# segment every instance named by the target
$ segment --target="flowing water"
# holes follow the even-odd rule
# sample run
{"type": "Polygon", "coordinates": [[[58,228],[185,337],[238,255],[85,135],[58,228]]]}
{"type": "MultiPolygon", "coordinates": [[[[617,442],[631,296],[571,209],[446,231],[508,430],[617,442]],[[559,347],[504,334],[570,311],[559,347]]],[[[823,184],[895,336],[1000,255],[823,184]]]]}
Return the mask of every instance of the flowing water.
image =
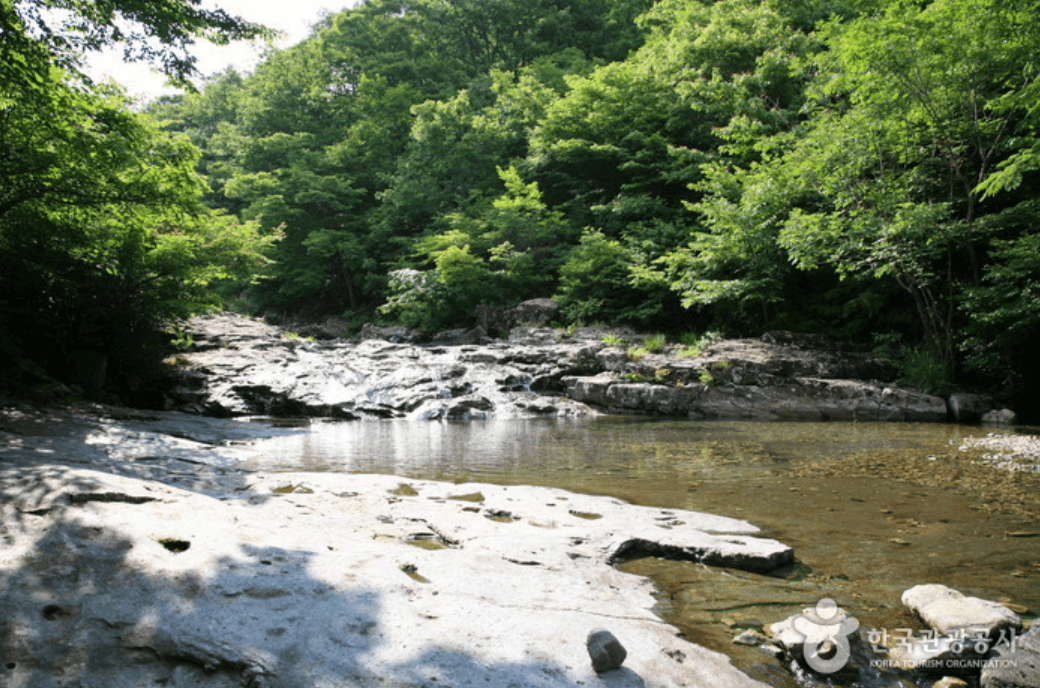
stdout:
{"type": "MultiPolygon", "coordinates": [[[[979,453],[958,450],[963,438],[986,435],[991,429],[943,424],[793,423],[666,421],[624,417],[601,417],[575,420],[502,420],[459,422],[373,421],[313,424],[307,432],[264,440],[249,468],[260,470],[301,470],[386,473],[420,479],[552,486],[579,492],[614,496],[636,504],[700,511],[745,519],[795,549],[798,565],[784,579],[715,569],[688,563],[642,560],[623,565],[626,571],[652,577],[660,591],[658,612],[692,641],[725,653],[750,674],[774,686],[796,685],[789,671],[760,650],[731,643],[741,629],[767,627],[826,597],[837,600],[866,629],[921,629],[920,624],[902,609],[901,591],[920,583],[943,583],[967,594],[1014,604],[1030,619],[1040,607],[1040,475],[1008,472],[978,463],[979,453]]],[[[905,685],[880,678],[846,685],[905,685]]]]}

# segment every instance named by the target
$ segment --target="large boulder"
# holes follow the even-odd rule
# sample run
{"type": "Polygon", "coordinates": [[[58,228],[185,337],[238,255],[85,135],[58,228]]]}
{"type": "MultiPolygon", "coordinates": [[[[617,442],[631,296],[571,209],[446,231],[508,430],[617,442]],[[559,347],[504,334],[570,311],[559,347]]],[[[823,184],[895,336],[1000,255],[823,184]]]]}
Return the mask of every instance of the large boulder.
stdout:
{"type": "Polygon", "coordinates": [[[605,373],[594,376],[573,376],[562,379],[567,393],[571,399],[617,412],[688,416],[697,418],[724,419],[823,421],[834,420],[938,422],[946,418],[945,402],[938,397],[895,387],[861,381],[802,378],[772,386],[692,383],[676,386],[647,382],[627,382],[605,373]]]}
{"type": "Polygon", "coordinates": [[[994,410],[994,401],[991,396],[959,392],[950,395],[947,401],[951,418],[958,423],[979,423],[985,415],[994,410]]]}
{"type": "Polygon", "coordinates": [[[371,323],[365,323],[357,334],[357,338],[361,341],[375,339],[388,341],[394,343],[413,342],[421,339],[421,335],[416,331],[400,326],[388,326],[390,327],[377,326],[371,323]]]}
{"type": "Polygon", "coordinates": [[[538,298],[524,301],[512,309],[511,316],[517,324],[523,324],[537,326],[549,325],[556,317],[559,311],[559,307],[553,300],[546,298],[538,298]]]}
{"type": "Polygon", "coordinates": [[[477,325],[493,336],[504,336],[517,327],[541,327],[549,324],[555,319],[559,312],[559,306],[550,298],[537,298],[525,301],[511,308],[501,307],[493,307],[483,304],[476,307],[474,314],[477,325]]]}

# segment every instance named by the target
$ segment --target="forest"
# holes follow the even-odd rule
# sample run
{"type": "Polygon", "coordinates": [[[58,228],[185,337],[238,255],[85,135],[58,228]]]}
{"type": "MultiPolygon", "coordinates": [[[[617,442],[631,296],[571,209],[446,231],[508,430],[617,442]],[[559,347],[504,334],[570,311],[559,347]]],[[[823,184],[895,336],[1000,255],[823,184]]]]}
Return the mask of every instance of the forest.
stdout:
{"type": "MultiPolygon", "coordinates": [[[[400,323],[430,331],[472,324],[476,305],[509,306],[534,297],[551,297],[561,305],[562,325],[625,325],[678,338],[701,332],[747,337],[778,329],[824,334],[900,357],[933,392],[959,385],[1025,392],[1040,376],[1031,348],[1040,338],[1040,20],[1033,0],[376,0],[324,17],[301,44],[271,52],[253,73],[215,74],[200,89],[135,107],[116,86],[86,80],[77,56],[103,44],[125,44],[128,59],[152,61],[180,84],[193,72],[189,46],[195,38],[230,40],[265,35],[266,29],[177,0],[160,12],[137,0],[0,0],[0,350],[10,365],[0,385],[66,376],[76,351],[101,351],[129,372],[176,337],[176,319],[217,307],[298,320],[400,323]]],[[[125,373],[127,390],[141,383],[125,373]]]]}

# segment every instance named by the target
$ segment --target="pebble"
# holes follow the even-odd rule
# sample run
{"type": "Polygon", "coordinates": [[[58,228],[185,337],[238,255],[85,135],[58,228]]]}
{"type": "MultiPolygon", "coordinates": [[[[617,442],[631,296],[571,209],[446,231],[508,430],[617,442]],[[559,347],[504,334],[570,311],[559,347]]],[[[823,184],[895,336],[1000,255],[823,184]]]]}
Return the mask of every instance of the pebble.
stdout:
{"type": "Polygon", "coordinates": [[[947,676],[932,684],[932,688],[968,688],[968,683],[962,679],[954,677],[947,676]]]}
{"type": "Polygon", "coordinates": [[[1029,435],[1023,435],[996,433],[990,433],[983,437],[969,437],[962,440],[960,446],[962,451],[974,448],[989,450],[993,452],[984,454],[981,462],[1010,471],[1040,472],[1040,437],[1029,435]]]}
{"type": "Polygon", "coordinates": [[[747,629],[732,639],[732,643],[750,646],[756,646],[761,645],[769,640],[764,634],[754,629],[747,629]]]}
{"type": "Polygon", "coordinates": [[[589,633],[586,644],[595,672],[601,673],[620,668],[627,656],[627,651],[610,631],[603,629],[595,629],[589,633]]]}

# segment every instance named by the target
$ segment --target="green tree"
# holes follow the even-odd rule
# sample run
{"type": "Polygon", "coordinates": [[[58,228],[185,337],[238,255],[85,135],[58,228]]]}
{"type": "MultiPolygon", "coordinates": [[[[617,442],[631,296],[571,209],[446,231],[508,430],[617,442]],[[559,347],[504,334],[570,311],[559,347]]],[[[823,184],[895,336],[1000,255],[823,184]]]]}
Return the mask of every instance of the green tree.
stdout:
{"type": "Polygon", "coordinates": [[[564,316],[569,322],[584,324],[598,322],[631,324],[646,327],[667,321],[670,328],[679,324],[674,317],[674,298],[655,280],[639,279],[639,267],[644,265],[645,257],[628,245],[619,240],[608,238],[600,230],[586,229],[577,244],[568,250],[559,269],[559,286],[556,296],[564,316]]]}
{"type": "Polygon", "coordinates": [[[197,36],[220,40],[262,33],[261,29],[216,12],[197,10],[195,3],[81,2],[0,2],[0,202],[0,347],[12,368],[0,375],[3,383],[33,382],[51,376],[67,380],[76,351],[89,350],[112,358],[124,384],[140,374],[161,323],[214,304],[213,283],[230,278],[247,279],[265,262],[264,251],[272,239],[259,235],[256,226],[211,212],[199,205],[202,183],[194,171],[198,152],[183,136],[171,136],[159,130],[150,118],[129,111],[129,102],[113,87],[92,85],[75,70],[84,51],[125,44],[130,59],[153,59],[175,80],[190,74],[192,60],[184,51],[197,36]]]}
{"type": "MultiPolygon", "coordinates": [[[[447,323],[456,318],[469,317],[477,304],[502,305],[552,293],[555,288],[556,274],[565,248],[573,242],[573,230],[559,213],[546,208],[536,183],[525,183],[515,168],[498,169],[498,175],[505,188],[503,192],[465,212],[452,213],[443,218],[448,230],[422,239],[415,244],[416,254],[435,266],[436,282],[445,290],[456,293],[439,323],[447,323]]],[[[435,297],[443,304],[447,300],[439,294],[435,297]]]]}
{"type": "Polygon", "coordinates": [[[375,229],[398,242],[446,230],[448,214],[464,212],[477,203],[500,192],[502,185],[495,168],[507,166],[526,156],[528,135],[557,93],[554,89],[532,74],[533,70],[522,70],[519,77],[507,72],[494,71],[446,101],[427,101],[412,108],[414,118],[407,147],[397,160],[390,186],[380,194],[379,226],[375,229]]]}
{"type": "Polygon", "coordinates": [[[624,62],[603,66],[587,77],[579,76],[568,78],[569,92],[551,105],[531,135],[528,167],[544,192],[547,203],[563,211],[574,224],[597,227],[611,236],[618,236],[630,222],[651,216],[664,217],[679,210],[690,179],[682,175],[688,171],[671,156],[670,146],[688,142],[687,130],[698,127],[692,112],[677,99],[670,86],[636,63],[624,62]]]}
{"type": "Polygon", "coordinates": [[[979,216],[995,209],[982,207],[979,186],[1011,152],[1009,135],[1022,111],[997,106],[1007,92],[1026,89],[1035,77],[1028,64],[1035,51],[1035,29],[1020,23],[1026,15],[1008,10],[1004,3],[980,5],[959,0],[938,0],[925,6],[890,3],[882,15],[830,25],[824,35],[831,49],[820,58],[821,72],[832,76],[820,82],[821,107],[805,137],[785,159],[791,174],[812,198],[789,215],[779,241],[801,267],[828,265],[841,274],[893,279],[912,297],[926,344],[950,372],[954,370],[958,296],[961,285],[978,284],[982,275],[980,258],[993,224],[979,222],[979,216]]]}
{"type": "MultiPolygon", "coordinates": [[[[686,123],[664,139],[656,164],[657,178],[669,181],[668,185],[648,179],[645,193],[667,208],[672,231],[654,240],[645,262],[631,266],[634,279],[641,285],[671,290],[694,315],[718,320],[712,325],[735,329],[770,326],[792,295],[790,264],[776,240],[779,227],[775,213],[788,205],[780,193],[774,200],[756,190],[759,178],[769,177],[770,162],[764,162],[752,175],[746,169],[771,156],[770,150],[803,120],[804,91],[811,78],[809,58],[821,48],[820,42],[803,29],[812,29],[812,12],[789,4],[726,0],[714,3],[661,2],[638,20],[648,33],[646,45],[632,58],[658,82],[673,111],[669,121],[686,123]]],[[[658,136],[669,130],[652,124],[658,136]]],[[[643,211],[653,207],[644,201],[643,211]]]]}
{"type": "MultiPolygon", "coordinates": [[[[270,275],[252,290],[261,307],[280,309],[312,308],[314,314],[370,307],[380,299],[389,268],[408,264],[415,241],[450,229],[449,215],[487,213],[501,188],[494,171],[526,156],[528,134],[563,84],[562,72],[586,68],[591,61],[636,40],[638,29],[626,20],[642,8],[643,2],[608,3],[592,0],[571,4],[509,0],[481,3],[456,0],[372,0],[327,18],[304,43],[274,54],[238,86],[228,77],[212,83],[200,98],[190,96],[162,111],[173,127],[205,143],[204,169],[214,191],[207,198],[214,205],[284,233],[270,275]]],[[[515,251],[502,250],[495,263],[497,275],[507,266],[518,275],[527,250],[514,243],[515,251]]]]}
{"type": "Polygon", "coordinates": [[[97,350],[119,359],[128,371],[145,356],[141,348],[159,323],[214,305],[213,283],[224,278],[248,278],[264,260],[263,250],[271,241],[258,235],[257,227],[211,213],[199,205],[200,181],[194,171],[198,153],[185,138],[163,135],[148,118],[132,113],[120,94],[70,88],[60,70],[52,68],[51,81],[25,98],[0,98],[0,148],[6,152],[0,164],[6,182],[0,189],[0,281],[4,296],[0,313],[5,351],[17,359],[34,359],[54,376],[63,377],[69,353],[78,349],[97,350]]]}
{"type": "Polygon", "coordinates": [[[232,16],[219,9],[202,9],[196,0],[169,0],[159,3],[136,0],[8,0],[0,4],[0,54],[3,58],[2,78],[5,83],[28,83],[46,77],[46,67],[52,64],[77,74],[85,55],[108,47],[121,46],[126,61],[147,61],[156,65],[174,81],[183,84],[196,73],[196,59],[190,50],[198,39],[220,44],[235,40],[272,36],[270,29],[232,16]]]}

